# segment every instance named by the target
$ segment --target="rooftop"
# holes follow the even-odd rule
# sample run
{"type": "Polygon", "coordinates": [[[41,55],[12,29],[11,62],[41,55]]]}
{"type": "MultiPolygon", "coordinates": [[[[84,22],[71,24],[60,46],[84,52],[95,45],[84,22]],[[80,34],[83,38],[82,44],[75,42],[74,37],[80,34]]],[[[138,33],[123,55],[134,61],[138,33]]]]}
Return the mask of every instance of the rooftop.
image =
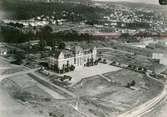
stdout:
{"type": "Polygon", "coordinates": [[[78,53],[80,52],[86,54],[87,54],[91,53],[93,49],[91,48],[83,48],[79,46],[74,46],[76,47],[72,47],[68,49],[58,49],[55,51],[51,53],[53,53],[52,56],[55,56],[53,57],[58,58],[61,52],[63,53],[65,58],[70,58],[75,56],[75,53],[79,54],[78,53]]]}

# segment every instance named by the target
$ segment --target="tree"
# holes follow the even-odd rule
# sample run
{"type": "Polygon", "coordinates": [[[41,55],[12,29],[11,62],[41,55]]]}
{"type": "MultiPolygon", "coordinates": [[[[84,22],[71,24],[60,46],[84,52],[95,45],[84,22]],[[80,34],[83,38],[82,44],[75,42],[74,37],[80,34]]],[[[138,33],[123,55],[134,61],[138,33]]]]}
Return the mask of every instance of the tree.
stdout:
{"type": "Polygon", "coordinates": [[[131,87],[130,83],[127,83],[126,87],[129,88],[131,87]]]}
{"type": "Polygon", "coordinates": [[[43,67],[48,68],[49,66],[50,65],[46,62],[40,62],[39,65],[43,67]]]}
{"type": "Polygon", "coordinates": [[[137,83],[133,80],[130,84],[131,86],[135,86],[136,84],[137,83]]]}
{"type": "Polygon", "coordinates": [[[53,31],[51,27],[47,25],[48,26],[45,26],[41,28],[40,29],[37,33],[36,35],[39,40],[40,40],[39,43],[40,48],[42,51],[47,44],[47,42],[50,43],[47,41],[51,41],[52,43],[51,37],[52,39],[52,31],[53,31]]]}
{"type": "Polygon", "coordinates": [[[40,39],[39,44],[40,50],[44,50],[45,46],[47,46],[47,44],[45,40],[44,39],[40,39]]]}
{"type": "Polygon", "coordinates": [[[107,64],[107,62],[105,58],[103,61],[104,64],[107,64]]]}
{"type": "Polygon", "coordinates": [[[24,25],[20,23],[14,23],[10,22],[9,25],[15,27],[19,28],[23,28],[24,25]]]}
{"type": "Polygon", "coordinates": [[[42,32],[44,36],[45,35],[51,34],[53,30],[50,26],[47,25],[41,28],[41,34],[42,32]]]}
{"type": "Polygon", "coordinates": [[[96,60],[94,61],[94,65],[98,65],[98,62],[100,61],[96,60]]]}
{"type": "Polygon", "coordinates": [[[58,46],[58,49],[65,49],[66,46],[64,42],[60,42],[58,46]]]}
{"type": "Polygon", "coordinates": [[[15,61],[11,62],[12,64],[21,65],[23,62],[21,58],[17,57],[15,61]]]}
{"type": "Polygon", "coordinates": [[[73,71],[75,70],[75,66],[73,65],[72,64],[70,68],[72,72],[73,71]]]}
{"type": "Polygon", "coordinates": [[[21,52],[16,52],[14,56],[15,60],[16,61],[11,62],[11,63],[19,65],[23,63],[23,59],[25,59],[25,54],[21,52]]]}

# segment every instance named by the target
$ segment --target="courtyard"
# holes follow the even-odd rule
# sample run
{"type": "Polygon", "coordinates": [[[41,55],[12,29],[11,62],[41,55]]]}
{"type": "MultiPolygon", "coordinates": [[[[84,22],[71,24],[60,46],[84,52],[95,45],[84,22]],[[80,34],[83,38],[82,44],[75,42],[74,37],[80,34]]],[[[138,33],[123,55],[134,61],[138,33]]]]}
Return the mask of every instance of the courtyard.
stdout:
{"type": "Polygon", "coordinates": [[[98,75],[99,75],[109,72],[117,71],[121,69],[121,68],[113,66],[106,64],[99,63],[98,65],[94,66],[81,68],[77,69],[74,71],[67,73],[66,73],[61,76],[66,75],[71,76],[72,78],[71,82],[73,86],[75,84],[84,78],[93,76],[98,75]]]}

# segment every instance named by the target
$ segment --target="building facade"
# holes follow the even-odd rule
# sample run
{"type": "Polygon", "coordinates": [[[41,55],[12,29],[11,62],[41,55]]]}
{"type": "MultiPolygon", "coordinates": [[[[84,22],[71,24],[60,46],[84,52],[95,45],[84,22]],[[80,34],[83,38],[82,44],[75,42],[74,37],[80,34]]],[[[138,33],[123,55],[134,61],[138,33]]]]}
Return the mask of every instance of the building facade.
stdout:
{"type": "Polygon", "coordinates": [[[91,49],[84,49],[78,46],[71,49],[65,50],[59,50],[53,54],[53,55],[49,57],[49,68],[55,71],[59,71],[57,72],[64,71],[66,68],[68,72],[68,67],[69,69],[73,67],[74,69],[74,66],[76,70],[76,68],[80,68],[88,66],[93,66],[94,64],[97,60],[97,51],[96,47],[95,47],[91,49]]]}
{"type": "Polygon", "coordinates": [[[167,60],[166,62],[167,55],[163,53],[153,53],[152,55],[152,59],[154,59],[159,60],[159,64],[161,64],[167,66],[167,60]]]}

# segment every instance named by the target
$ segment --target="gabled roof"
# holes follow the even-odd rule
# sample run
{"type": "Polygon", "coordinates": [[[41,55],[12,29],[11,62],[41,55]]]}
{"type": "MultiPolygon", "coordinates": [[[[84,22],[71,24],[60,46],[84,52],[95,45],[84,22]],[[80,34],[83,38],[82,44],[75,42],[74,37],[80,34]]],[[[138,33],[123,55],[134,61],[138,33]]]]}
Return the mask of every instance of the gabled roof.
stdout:
{"type": "Polygon", "coordinates": [[[88,54],[92,52],[93,50],[93,48],[87,48],[83,49],[83,48],[79,46],[75,46],[71,49],[58,49],[55,51],[53,51],[51,55],[57,59],[58,59],[59,55],[60,57],[61,51],[64,55],[65,60],[67,58],[69,58],[74,57],[76,53],[80,52],[86,54],[88,54]]]}
{"type": "Polygon", "coordinates": [[[53,52],[51,53],[53,53],[52,56],[56,58],[57,60],[60,55],[62,51],[63,55],[64,53],[64,58],[67,58],[74,57],[74,52],[66,49],[59,49],[53,52]]]}
{"type": "Polygon", "coordinates": [[[71,51],[76,52],[83,52],[83,48],[80,47],[80,46],[77,46],[73,47],[71,51]]]}
{"type": "Polygon", "coordinates": [[[53,52],[55,53],[52,55],[56,58],[58,58],[61,52],[61,50],[57,50],[53,52]]]}

